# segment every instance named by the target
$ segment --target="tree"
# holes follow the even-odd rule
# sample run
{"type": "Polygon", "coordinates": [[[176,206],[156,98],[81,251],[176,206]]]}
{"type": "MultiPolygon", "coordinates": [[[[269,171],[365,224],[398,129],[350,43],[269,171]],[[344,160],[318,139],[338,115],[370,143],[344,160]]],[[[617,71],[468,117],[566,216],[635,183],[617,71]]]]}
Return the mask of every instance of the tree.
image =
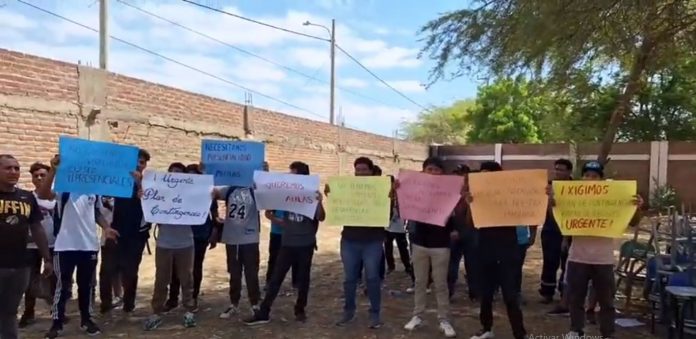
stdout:
{"type": "Polygon", "coordinates": [[[426,53],[437,62],[431,73],[431,82],[442,79],[451,63],[455,62],[458,67],[450,76],[457,77],[471,70],[471,65],[480,65],[492,75],[530,74],[535,77],[547,79],[558,88],[562,88],[569,77],[581,70],[590,69],[599,75],[610,67],[619,66],[623,71],[623,87],[613,105],[604,135],[598,161],[606,162],[617,132],[636,95],[643,89],[645,75],[671,64],[696,49],[696,2],[689,0],[644,0],[626,1],[604,0],[589,1],[507,0],[473,0],[474,7],[447,13],[423,26],[420,33],[427,35],[422,53],[426,53]]]}
{"type": "Polygon", "coordinates": [[[468,125],[465,118],[470,108],[473,107],[473,100],[461,100],[454,102],[451,106],[437,107],[428,111],[421,112],[416,121],[403,124],[403,128],[406,139],[418,142],[427,143],[450,144],[462,144],[466,142],[466,133],[468,129],[468,125]]]}
{"type": "Polygon", "coordinates": [[[550,137],[552,131],[541,124],[545,117],[560,109],[554,97],[536,91],[540,88],[535,83],[528,81],[521,77],[513,79],[508,78],[499,80],[492,84],[480,87],[478,92],[475,106],[465,118],[471,127],[467,134],[468,141],[472,143],[537,143],[545,141],[550,137]]]}

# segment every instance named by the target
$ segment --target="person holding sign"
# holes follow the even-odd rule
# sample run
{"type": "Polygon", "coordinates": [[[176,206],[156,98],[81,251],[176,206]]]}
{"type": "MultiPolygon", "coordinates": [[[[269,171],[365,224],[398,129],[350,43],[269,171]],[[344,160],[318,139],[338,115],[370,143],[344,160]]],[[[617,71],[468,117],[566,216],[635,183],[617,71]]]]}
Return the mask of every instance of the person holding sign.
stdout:
{"type": "MultiPolygon", "coordinates": [[[[595,236],[573,235],[569,251],[566,275],[568,300],[571,320],[569,338],[580,338],[584,336],[585,314],[585,301],[590,281],[600,310],[598,315],[600,335],[604,338],[613,338],[615,330],[615,319],[614,296],[615,292],[614,271],[614,257],[615,239],[599,233],[595,236]]],[[[604,178],[604,168],[602,164],[594,160],[585,164],[582,169],[582,180],[597,182],[590,186],[580,186],[568,195],[584,195],[591,194],[601,198],[601,191],[607,189],[606,186],[598,185],[604,178]]],[[[630,202],[637,207],[631,220],[621,228],[637,225],[641,219],[639,209],[643,203],[642,197],[636,194],[632,197],[626,196],[626,203],[630,202]]],[[[554,208],[554,215],[558,216],[560,212],[556,200],[561,198],[555,190],[550,191],[550,201],[554,208]]],[[[561,230],[567,232],[563,222],[557,218],[562,225],[561,230]]],[[[584,222],[584,226],[589,226],[591,222],[584,222]]],[[[567,192],[558,192],[562,195],[567,192]]],[[[588,220],[592,216],[587,216],[588,220]]]]}
{"type": "MultiPolygon", "coordinates": [[[[132,195],[128,197],[115,197],[112,224],[113,229],[119,232],[120,236],[117,242],[107,239],[106,246],[116,246],[117,265],[115,274],[120,276],[122,280],[123,296],[123,312],[130,313],[134,312],[138,282],[138,274],[143,252],[148,242],[151,224],[145,221],[141,200],[137,195],[139,186],[138,179],[132,189],[132,195]]],[[[136,179],[141,178],[142,174],[151,158],[150,154],[145,149],[139,149],[136,171],[136,179]]],[[[112,301],[110,282],[106,281],[101,290],[102,302],[104,309],[111,309],[112,301]]]]}
{"type": "Polygon", "coordinates": [[[65,319],[65,310],[67,301],[72,289],[72,276],[77,270],[78,300],[81,319],[80,327],[89,335],[97,335],[101,333],[101,329],[91,319],[90,309],[93,278],[95,273],[100,242],[97,232],[96,225],[101,226],[103,232],[108,239],[115,240],[120,234],[112,228],[100,213],[101,203],[101,198],[93,194],[71,194],[67,192],[58,195],[52,190],[53,182],[60,165],[60,158],[57,154],[51,161],[51,168],[37,192],[38,197],[45,200],[57,199],[56,213],[58,220],[54,226],[57,233],[54,251],[54,264],[57,268],[56,273],[58,284],[53,306],[53,323],[45,337],[51,339],[58,337],[62,332],[65,319]]]}
{"type": "MultiPolygon", "coordinates": [[[[181,225],[158,224],[158,235],[156,243],[155,262],[155,279],[151,304],[153,313],[146,321],[144,327],[146,331],[154,330],[160,326],[163,320],[162,315],[166,310],[166,305],[168,294],[168,286],[171,282],[173,273],[175,275],[182,291],[182,303],[186,309],[183,319],[184,328],[196,327],[194,314],[196,307],[193,295],[194,238],[191,226],[181,225]]],[[[173,173],[185,173],[186,167],[179,162],[170,164],[168,172],[173,173]]],[[[143,191],[138,192],[142,199],[143,191]]]]}
{"type": "MultiPolygon", "coordinates": [[[[283,228],[281,246],[278,255],[278,261],[275,267],[265,295],[259,309],[254,311],[252,317],[244,321],[248,325],[258,325],[268,323],[270,319],[271,307],[289,270],[293,269],[296,273],[296,281],[298,293],[294,311],[296,321],[303,322],[307,320],[305,309],[307,304],[310,285],[312,260],[316,245],[316,235],[320,222],[324,221],[326,215],[322,202],[322,196],[321,192],[316,192],[317,205],[314,218],[310,218],[297,213],[285,212],[282,218],[273,218],[272,222],[283,228]]],[[[308,165],[300,161],[291,163],[290,170],[292,174],[301,175],[310,175],[310,170],[308,165]]]]}
{"type": "Polygon", "coordinates": [[[17,188],[20,175],[20,163],[10,154],[0,154],[0,338],[19,339],[17,319],[17,310],[30,278],[30,269],[28,263],[28,256],[27,245],[32,239],[43,258],[44,266],[44,276],[49,277],[52,273],[51,256],[45,231],[41,223],[42,219],[42,213],[35,197],[31,192],[17,188]]]}
{"type": "Polygon", "coordinates": [[[252,188],[237,186],[225,186],[214,189],[213,195],[214,200],[224,200],[226,207],[226,216],[222,227],[214,230],[211,237],[213,246],[218,239],[225,244],[227,261],[227,268],[229,275],[229,297],[230,305],[218,316],[222,319],[228,319],[239,312],[239,302],[241,297],[242,283],[242,274],[244,274],[249,301],[253,311],[259,310],[260,292],[260,287],[258,275],[260,262],[260,252],[259,248],[260,236],[260,215],[252,188]]]}
{"type": "MultiPolygon", "coordinates": [[[[431,269],[435,289],[437,304],[437,315],[439,322],[439,328],[447,338],[456,337],[456,333],[449,319],[449,290],[447,280],[449,266],[451,241],[458,240],[459,233],[455,228],[454,219],[451,215],[444,226],[430,224],[423,222],[414,222],[415,232],[413,238],[413,263],[415,278],[415,285],[413,317],[404,327],[407,331],[412,331],[423,324],[422,315],[426,311],[427,299],[427,287],[431,269]]],[[[442,175],[444,171],[444,165],[439,158],[432,157],[425,160],[422,167],[424,173],[431,175],[442,175]]],[[[400,186],[397,181],[396,190],[400,186]]]]}
{"type": "MultiPolygon", "coordinates": [[[[520,296],[518,284],[522,262],[516,226],[501,226],[499,227],[491,227],[479,228],[479,248],[481,283],[482,292],[480,306],[480,321],[483,328],[470,339],[487,339],[494,338],[493,328],[493,297],[499,286],[502,291],[503,298],[507,311],[508,319],[512,328],[513,336],[516,339],[526,338],[527,333],[523,321],[523,315],[520,305],[520,296]]],[[[501,165],[493,161],[482,162],[479,172],[495,172],[502,171],[501,165]]],[[[470,204],[475,200],[476,196],[468,195],[467,199],[470,204]]]]}
{"type": "MultiPolygon", "coordinates": [[[[369,316],[369,327],[373,329],[381,328],[383,324],[381,318],[381,267],[383,259],[383,244],[385,236],[384,227],[349,226],[345,225],[342,232],[340,249],[344,272],[344,281],[343,285],[344,295],[344,303],[343,314],[336,326],[345,326],[354,320],[356,309],[356,292],[362,268],[364,267],[368,296],[370,301],[369,316]]],[[[360,157],[354,160],[354,175],[361,177],[374,175],[374,163],[368,157],[360,157]]],[[[325,191],[326,196],[330,195],[330,188],[327,184],[325,191]]]]}
{"type": "MultiPolygon", "coordinates": [[[[393,244],[396,240],[400,258],[404,267],[405,271],[409,276],[413,276],[413,268],[412,268],[406,231],[404,220],[400,217],[399,213],[397,197],[394,195],[391,199],[391,208],[390,223],[387,229],[387,237],[384,244],[385,250],[386,261],[388,268],[388,273],[394,272],[395,268],[394,253],[393,244]]],[[[394,176],[389,176],[392,184],[393,185],[395,181],[394,176]]]]}

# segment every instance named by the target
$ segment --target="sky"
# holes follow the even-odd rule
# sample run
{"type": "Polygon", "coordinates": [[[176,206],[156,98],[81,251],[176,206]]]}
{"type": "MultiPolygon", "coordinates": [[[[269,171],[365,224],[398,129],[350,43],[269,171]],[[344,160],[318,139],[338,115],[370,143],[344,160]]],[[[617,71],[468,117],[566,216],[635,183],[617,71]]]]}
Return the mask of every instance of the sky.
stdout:
{"type": "MultiPolygon", "coordinates": [[[[329,122],[330,46],[328,42],[270,28],[175,0],[109,0],[109,35],[155,52],[158,56],[113,39],[109,46],[109,71],[235,102],[243,102],[249,93],[254,106],[315,120],[329,122]],[[128,6],[124,2],[214,38],[207,38],[128,6]]],[[[422,44],[417,32],[421,26],[441,13],[466,6],[466,2],[450,0],[197,0],[201,4],[305,34],[328,39],[329,33],[326,28],[302,25],[307,21],[330,28],[332,18],[336,20],[336,43],[369,69],[415,103],[411,102],[388,88],[338,50],[336,56],[336,117],[341,116],[346,126],[390,137],[405,121],[413,121],[424,107],[447,105],[458,99],[474,97],[479,82],[472,77],[464,77],[451,81],[441,81],[425,89],[432,60],[417,58],[422,44]]],[[[45,13],[14,0],[0,0],[0,47],[68,62],[99,66],[99,42],[97,33],[45,13]]],[[[98,0],[25,0],[30,3],[96,29],[100,26],[98,0]]]]}

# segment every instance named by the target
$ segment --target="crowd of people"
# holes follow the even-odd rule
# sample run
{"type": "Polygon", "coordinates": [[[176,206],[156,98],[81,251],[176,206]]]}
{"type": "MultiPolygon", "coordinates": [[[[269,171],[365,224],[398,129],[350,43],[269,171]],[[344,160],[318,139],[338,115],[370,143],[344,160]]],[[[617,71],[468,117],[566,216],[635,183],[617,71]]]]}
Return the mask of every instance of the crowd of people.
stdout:
{"type": "MultiPolygon", "coordinates": [[[[18,339],[18,329],[34,323],[36,298],[51,299],[52,324],[44,338],[59,338],[66,322],[65,310],[76,282],[81,328],[87,335],[98,335],[102,331],[92,318],[92,305],[98,293],[102,314],[119,307],[126,313],[134,312],[142,256],[151,233],[156,235],[154,288],[151,300],[152,313],[145,322],[144,330],[155,330],[163,323],[163,314],[182,305],[184,327],[195,327],[206,251],[222,243],[225,247],[229,277],[229,304],[218,316],[225,319],[239,315],[243,278],[252,315],[242,321],[250,326],[268,323],[271,319],[271,308],[288,273],[297,296],[294,311],[296,321],[305,322],[310,287],[313,255],[317,248],[317,230],[327,214],[321,201],[332,194],[329,186],[317,194],[318,203],[314,218],[285,211],[265,211],[263,216],[271,222],[267,270],[263,289],[259,281],[261,213],[256,204],[253,187],[215,187],[208,220],[202,225],[150,225],[143,218],[141,178],[150,158],[148,151],[140,150],[132,196],[128,198],[112,198],[86,194],[55,193],[52,186],[61,161],[59,155],[50,160],[49,165],[34,163],[29,170],[35,190],[31,192],[17,187],[21,172],[19,162],[11,155],[0,155],[0,301],[0,339],[18,339]],[[24,311],[18,322],[17,311],[24,295],[24,311]],[[218,201],[225,202],[224,215],[218,215],[218,201]],[[97,271],[98,256],[101,251],[101,262],[97,271]]],[[[406,331],[414,331],[424,323],[427,299],[432,288],[436,300],[439,329],[446,337],[456,337],[450,314],[450,301],[455,293],[460,264],[464,261],[469,300],[480,304],[480,329],[471,339],[493,338],[493,302],[496,292],[501,292],[514,338],[527,338],[521,305],[522,271],[527,249],[535,243],[537,225],[517,225],[476,229],[469,206],[477,198],[468,191],[468,174],[475,172],[492,172],[504,170],[499,163],[488,161],[475,170],[460,164],[453,173],[446,173],[442,159],[432,157],[423,162],[422,171],[432,175],[453,174],[462,176],[462,197],[444,226],[400,219],[397,195],[399,180],[392,177],[391,222],[383,228],[344,224],[340,241],[340,255],[343,266],[343,311],[335,325],[348,327],[357,315],[356,296],[362,285],[369,300],[369,328],[382,328],[382,287],[386,274],[395,270],[394,241],[405,271],[411,278],[412,285],[406,290],[414,295],[413,317],[403,326],[406,331]]],[[[580,236],[571,238],[563,236],[551,210],[554,204],[553,192],[549,189],[549,210],[541,231],[543,263],[539,292],[542,303],[551,304],[557,291],[562,297],[550,314],[570,314],[570,338],[582,336],[587,314],[594,316],[595,305],[599,305],[598,321],[603,339],[614,337],[614,244],[611,238],[580,236]],[[586,304],[587,294],[591,288],[591,300],[586,304]]],[[[355,177],[382,175],[382,170],[367,157],[358,157],[353,164],[355,177]]],[[[583,164],[580,180],[604,180],[603,164],[594,161],[583,164]]],[[[553,180],[572,180],[573,164],[564,158],[555,162],[553,180]]],[[[177,162],[169,165],[168,172],[203,173],[200,164],[187,165],[177,162]]],[[[288,172],[299,175],[310,175],[309,165],[297,160],[289,165],[288,172]]],[[[640,206],[643,200],[637,195],[634,202],[640,206]]],[[[632,224],[640,220],[637,212],[632,224]]]]}

